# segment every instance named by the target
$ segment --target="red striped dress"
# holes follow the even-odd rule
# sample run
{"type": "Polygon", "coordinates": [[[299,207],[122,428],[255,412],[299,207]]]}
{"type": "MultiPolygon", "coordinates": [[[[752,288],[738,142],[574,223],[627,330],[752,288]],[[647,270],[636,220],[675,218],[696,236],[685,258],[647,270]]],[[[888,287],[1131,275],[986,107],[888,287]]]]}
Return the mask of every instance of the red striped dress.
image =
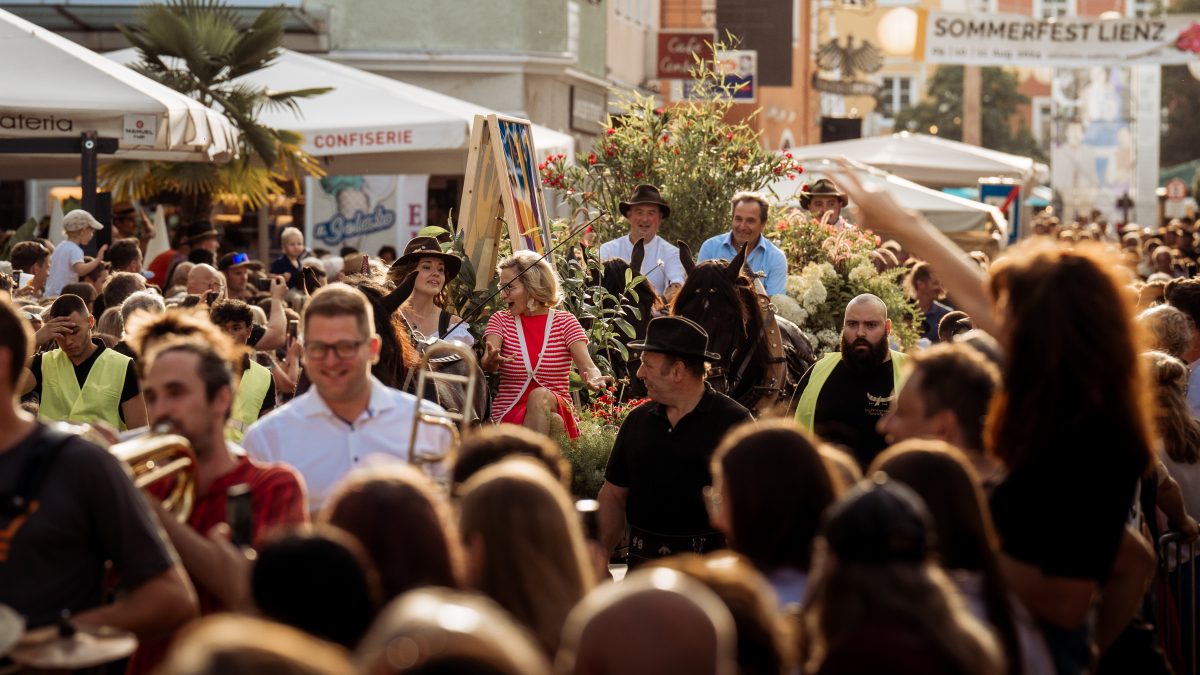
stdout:
{"type": "Polygon", "coordinates": [[[568,312],[552,310],[540,316],[521,316],[519,320],[523,331],[518,335],[518,319],[509,311],[503,310],[492,314],[483,336],[494,334],[502,337],[501,357],[515,357],[500,364],[500,383],[497,395],[492,404],[492,421],[523,424],[528,393],[535,387],[543,387],[555,394],[559,401],[558,410],[570,438],[578,437],[577,424],[570,406],[569,376],[572,364],[570,345],[578,341],[587,341],[587,336],[576,318],[568,312]],[[526,349],[524,359],[521,350],[523,336],[526,349]]]}

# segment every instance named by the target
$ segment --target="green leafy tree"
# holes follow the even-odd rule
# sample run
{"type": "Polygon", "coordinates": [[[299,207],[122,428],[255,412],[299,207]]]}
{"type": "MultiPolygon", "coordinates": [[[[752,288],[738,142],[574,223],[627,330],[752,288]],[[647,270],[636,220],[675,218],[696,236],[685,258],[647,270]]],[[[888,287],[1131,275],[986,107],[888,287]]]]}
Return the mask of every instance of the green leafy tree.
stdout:
{"type": "Polygon", "coordinates": [[[287,9],[280,7],[264,10],[247,26],[235,9],[218,0],[170,0],[165,4],[146,4],[139,9],[137,26],[118,26],[142,59],[131,68],[224,114],[240,132],[240,157],[223,165],[163,162],[121,161],[103,166],[99,177],[118,198],[147,198],[164,193],[178,195],[186,221],[209,216],[214,198],[256,208],[271,197],[281,194],[288,183],[298,190],[301,177],[323,174],[319,162],[299,148],[303,138],[295,132],[268,127],[257,121],[262,110],[273,107],[297,110],[296,100],[326,93],[330,87],[277,92],[238,79],[272,64],[281,53],[287,9]]]}
{"type": "Polygon", "coordinates": [[[729,230],[731,197],[740,190],[760,190],[782,175],[801,171],[791,159],[763,149],[758,133],[747,123],[753,116],[736,123],[728,121],[733,90],[725,81],[715,61],[698,61],[692,72],[692,98],[665,109],[656,107],[653,99],[630,91],[622,94],[617,105],[621,114],[607,119],[602,138],[593,152],[578,154],[576,164],[568,164],[564,155],[549,157],[541,164],[544,185],[557,189],[572,208],[604,216],[594,227],[602,241],[627,232],[617,206],[640,183],[656,184],[671,207],[671,217],[663,223],[661,234],[668,240],[682,239],[695,246],[709,237],[729,230]]]}
{"type": "MultiPolygon", "coordinates": [[[[1029,98],[1018,91],[1019,82],[1013,72],[997,67],[984,67],[981,72],[981,130],[983,147],[1030,157],[1045,161],[1045,153],[1023,121],[1014,133],[1012,122],[1018,106],[1029,102],[1029,98]]],[[[898,112],[895,118],[895,129],[929,133],[930,128],[936,126],[938,136],[954,140],[962,140],[963,92],[963,66],[939,66],[930,79],[926,98],[918,104],[898,112]]]]}
{"type": "MultiPolygon", "coordinates": [[[[1200,81],[1193,77],[1186,66],[1174,65],[1162,67],[1162,106],[1165,111],[1162,129],[1160,159],[1161,166],[1167,167],[1200,158],[1200,125],[1196,124],[1197,111],[1200,111],[1200,81]]],[[[1168,7],[1168,13],[1200,14],[1200,0],[1177,0],[1168,7]]]]}

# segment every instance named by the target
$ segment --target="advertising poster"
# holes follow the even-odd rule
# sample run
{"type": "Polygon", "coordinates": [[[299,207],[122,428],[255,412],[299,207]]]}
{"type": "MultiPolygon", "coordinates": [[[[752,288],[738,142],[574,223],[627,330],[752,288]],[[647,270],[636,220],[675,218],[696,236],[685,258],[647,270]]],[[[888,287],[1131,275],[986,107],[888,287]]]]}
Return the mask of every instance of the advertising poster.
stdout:
{"type": "Polygon", "coordinates": [[[306,178],[306,241],[311,248],[323,248],[336,252],[345,245],[374,256],[382,245],[391,245],[399,250],[426,225],[428,175],[365,175],[361,176],[327,176],[320,179],[306,178]]]}
{"type": "Polygon", "coordinates": [[[1090,217],[1092,209],[1098,210],[1100,217],[1111,223],[1120,221],[1123,216],[1116,202],[1131,190],[1134,173],[1135,152],[1131,114],[1130,69],[1098,66],[1084,69],[1058,69],[1052,83],[1053,135],[1051,157],[1051,185],[1062,197],[1065,218],[1090,217]]]}

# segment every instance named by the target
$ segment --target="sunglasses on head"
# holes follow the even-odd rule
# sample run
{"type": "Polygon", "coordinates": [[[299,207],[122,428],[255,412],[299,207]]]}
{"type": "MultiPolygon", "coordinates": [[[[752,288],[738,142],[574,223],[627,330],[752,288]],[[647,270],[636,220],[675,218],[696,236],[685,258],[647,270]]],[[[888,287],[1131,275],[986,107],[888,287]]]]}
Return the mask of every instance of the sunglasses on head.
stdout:
{"type": "Polygon", "coordinates": [[[239,252],[234,254],[230,264],[233,265],[238,265],[248,263],[250,260],[247,254],[243,252],[239,252]]]}

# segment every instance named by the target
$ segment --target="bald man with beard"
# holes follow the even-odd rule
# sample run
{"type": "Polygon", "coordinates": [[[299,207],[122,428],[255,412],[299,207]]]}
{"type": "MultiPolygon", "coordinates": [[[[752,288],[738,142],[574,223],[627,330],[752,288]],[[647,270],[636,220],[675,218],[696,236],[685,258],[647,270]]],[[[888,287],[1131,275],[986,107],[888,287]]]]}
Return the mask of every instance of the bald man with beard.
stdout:
{"type": "Polygon", "coordinates": [[[673,570],[658,568],[633,573],[620,583],[601,586],[584,598],[568,616],[556,662],[556,672],[578,675],[657,675],[661,673],[687,673],[691,675],[734,675],[737,671],[735,626],[728,609],[713,592],[698,582],[673,570]]]}
{"type": "Polygon", "coordinates": [[[795,419],[797,423],[829,442],[842,446],[852,453],[862,467],[866,467],[886,446],[885,438],[877,431],[877,423],[888,411],[900,382],[905,355],[889,348],[891,325],[885,303],[875,295],[863,294],[851,299],[845,311],[840,351],[828,354],[812,366],[799,383],[800,396],[795,419]]]}

